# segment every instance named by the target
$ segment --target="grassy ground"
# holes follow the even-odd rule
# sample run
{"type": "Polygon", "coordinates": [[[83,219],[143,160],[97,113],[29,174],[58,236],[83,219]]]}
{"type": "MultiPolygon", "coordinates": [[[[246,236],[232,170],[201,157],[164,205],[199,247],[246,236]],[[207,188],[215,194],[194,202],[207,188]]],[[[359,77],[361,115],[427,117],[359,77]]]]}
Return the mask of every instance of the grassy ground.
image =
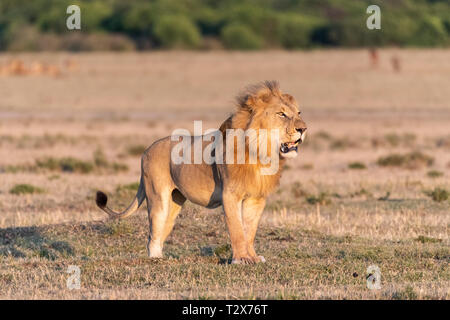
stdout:
{"type": "MultiPolygon", "coordinates": [[[[0,298],[265,298],[298,299],[342,298],[407,299],[449,298],[450,155],[448,78],[449,66],[446,51],[398,51],[404,65],[400,73],[393,73],[388,62],[392,51],[381,51],[381,63],[379,69],[371,69],[365,51],[237,53],[88,55],[75,56],[80,69],[56,79],[39,76],[0,77],[0,168],[0,298]],[[301,101],[309,134],[298,158],[286,164],[279,188],[269,199],[257,235],[257,252],[265,257],[268,263],[251,266],[228,265],[231,253],[222,210],[206,210],[187,202],[166,245],[164,260],[151,260],[146,257],[148,226],[145,205],[132,217],[119,223],[108,221],[94,203],[95,189],[105,190],[110,196],[112,208],[119,209],[127,205],[135,192],[140,173],[140,152],[158,138],[168,135],[176,128],[193,128],[193,120],[204,120],[203,129],[217,128],[231,108],[232,97],[241,85],[266,78],[276,78],[301,101]],[[381,273],[381,290],[368,290],[366,277],[369,265],[377,265],[381,273]],[[81,290],[67,290],[68,265],[81,267],[81,290]],[[209,102],[212,110],[205,114],[209,102]]],[[[26,61],[60,59],[58,54],[23,55],[26,61]]],[[[0,55],[0,63],[10,57],[0,55]]]]}
{"type": "Polygon", "coordinates": [[[147,231],[144,214],[120,223],[105,223],[97,222],[39,227],[10,228],[1,230],[1,250],[4,255],[0,269],[0,284],[2,288],[1,298],[21,297],[26,298],[223,298],[269,298],[273,299],[350,298],[410,299],[448,298],[449,271],[448,266],[449,254],[448,245],[437,239],[421,237],[398,240],[369,239],[356,236],[334,236],[296,226],[273,227],[264,223],[258,235],[257,248],[268,259],[268,263],[251,266],[228,265],[230,251],[222,214],[218,212],[207,214],[200,213],[193,208],[184,211],[166,247],[166,259],[151,260],[146,257],[145,242],[147,231]],[[66,287],[68,265],[78,265],[81,269],[81,290],[70,291],[66,287]],[[380,268],[382,290],[370,290],[366,288],[367,267],[374,264],[380,268]]]}

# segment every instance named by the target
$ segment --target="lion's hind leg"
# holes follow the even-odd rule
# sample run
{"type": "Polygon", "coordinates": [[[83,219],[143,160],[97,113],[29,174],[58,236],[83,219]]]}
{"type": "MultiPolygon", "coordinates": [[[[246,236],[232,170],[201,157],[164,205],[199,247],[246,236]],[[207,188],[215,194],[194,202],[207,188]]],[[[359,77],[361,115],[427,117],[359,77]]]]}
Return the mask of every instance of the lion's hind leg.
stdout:
{"type": "Polygon", "coordinates": [[[148,213],[150,232],[147,246],[148,256],[151,258],[162,258],[163,256],[162,252],[164,229],[165,225],[169,212],[169,193],[164,193],[160,194],[147,194],[148,213]]]}
{"type": "Polygon", "coordinates": [[[163,249],[164,242],[172,230],[177,216],[181,210],[182,206],[186,199],[176,190],[171,191],[156,195],[147,195],[148,206],[149,210],[150,232],[147,248],[149,257],[154,258],[163,258],[162,248],[163,249]]]}
{"type": "Polygon", "coordinates": [[[186,198],[176,189],[174,189],[171,194],[171,197],[169,203],[169,213],[165,224],[162,241],[164,242],[171,232],[174,226],[176,218],[178,215],[182,207],[186,200],[186,198]]]}

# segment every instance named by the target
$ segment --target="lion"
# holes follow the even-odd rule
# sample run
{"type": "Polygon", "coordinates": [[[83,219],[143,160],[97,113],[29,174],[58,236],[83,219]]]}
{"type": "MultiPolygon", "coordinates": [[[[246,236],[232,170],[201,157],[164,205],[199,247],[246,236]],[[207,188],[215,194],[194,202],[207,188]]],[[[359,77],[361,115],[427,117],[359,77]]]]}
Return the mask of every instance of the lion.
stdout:
{"type": "MultiPolygon", "coordinates": [[[[299,106],[293,96],[281,91],[277,81],[267,81],[248,87],[236,97],[237,110],[219,127],[220,133],[225,133],[230,129],[257,129],[275,130],[278,134],[275,157],[280,162],[275,174],[263,175],[260,169],[267,165],[258,160],[254,163],[216,162],[210,164],[203,162],[199,163],[175,163],[170,155],[178,141],[173,141],[170,136],[157,140],[142,154],[140,183],[136,196],[128,208],[121,212],[116,212],[107,207],[107,195],[99,190],[96,196],[96,204],[112,218],[124,218],[136,212],[146,198],[150,230],[147,245],[148,256],[152,258],[163,258],[163,243],[173,229],[176,218],[186,200],[207,208],[223,207],[232,247],[232,263],[241,264],[250,264],[265,262],[265,258],[255,253],[254,242],[259,222],[268,196],[278,186],[284,161],[297,156],[299,145],[304,141],[307,128],[300,114],[299,106]]],[[[248,160],[250,139],[245,138],[245,159],[248,160]]],[[[190,137],[191,146],[203,136],[190,137]]],[[[223,135],[223,141],[227,143],[227,135],[223,135]]],[[[221,151],[225,157],[228,148],[221,151]]],[[[202,151],[206,148],[206,144],[202,143],[202,151]]]]}

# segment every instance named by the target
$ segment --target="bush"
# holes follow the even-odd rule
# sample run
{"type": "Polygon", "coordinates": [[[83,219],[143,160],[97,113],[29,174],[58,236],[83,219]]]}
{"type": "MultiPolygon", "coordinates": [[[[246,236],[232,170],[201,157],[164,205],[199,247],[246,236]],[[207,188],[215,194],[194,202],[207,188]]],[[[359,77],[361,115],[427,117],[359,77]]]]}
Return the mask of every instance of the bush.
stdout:
{"type": "Polygon", "coordinates": [[[212,9],[208,8],[201,8],[195,15],[195,19],[201,31],[202,35],[211,36],[216,36],[220,35],[220,30],[224,22],[222,16],[216,11],[212,9]]]}
{"type": "Polygon", "coordinates": [[[380,157],[377,161],[377,165],[384,166],[401,167],[409,169],[416,169],[425,166],[431,166],[435,160],[431,157],[418,151],[415,152],[404,154],[392,154],[384,157],[380,157]]]}
{"type": "Polygon", "coordinates": [[[45,191],[44,190],[38,187],[28,184],[18,184],[11,188],[9,193],[17,195],[26,194],[42,193],[45,191]]]}
{"type": "Polygon", "coordinates": [[[151,33],[151,29],[155,19],[155,13],[151,4],[147,3],[137,3],[126,10],[118,10],[112,18],[108,19],[107,23],[108,27],[114,30],[122,30],[134,36],[137,35],[145,35],[149,36],[151,33]]]}
{"type": "Polygon", "coordinates": [[[393,147],[397,147],[401,145],[403,145],[407,147],[409,147],[413,145],[415,140],[416,140],[416,136],[413,134],[409,133],[405,133],[401,135],[394,133],[389,133],[384,136],[385,141],[391,146],[393,147]]]}
{"type": "Polygon", "coordinates": [[[427,172],[427,176],[431,178],[437,178],[443,176],[443,172],[435,170],[431,170],[427,172]]]}
{"type": "Polygon", "coordinates": [[[132,145],[127,148],[127,153],[132,156],[141,156],[143,153],[147,148],[147,146],[143,145],[132,145]]]}
{"type": "Polygon", "coordinates": [[[437,243],[442,242],[442,239],[433,238],[421,235],[415,239],[413,240],[423,243],[437,243]]]}
{"type": "Polygon", "coordinates": [[[263,44],[263,40],[250,29],[246,26],[242,24],[232,24],[227,26],[222,30],[221,37],[223,42],[226,47],[230,49],[241,50],[251,50],[258,49],[262,48],[263,44]]]}
{"type": "Polygon", "coordinates": [[[138,191],[138,190],[140,183],[138,182],[134,183],[132,183],[125,185],[121,185],[117,186],[116,191],[117,192],[126,192],[130,191],[134,192],[138,191]]]}
{"type": "Polygon", "coordinates": [[[189,18],[181,15],[169,15],[161,17],[155,24],[154,31],[154,35],[164,48],[194,48],[198,47],[201,41],[200,34],[197,27],[192,22],[189,18]]]}
{"type": "Polygon", "coordinates": [[[437,17],[432,17],[426,16],[421,22],[417,28],[417,30],[413,38],[413,44],[426,47],[427,46],[436,46],[436,45],[448,43],[448,36],[444,25],[441,20],[437,17]]]}
{"type": "Polygon", "coordinates": [[[433,201],[440,202],[446,201],[450,196],[450,192],[445,189],[438,187],[431,191],[425,192],[428,196],[432,198],[433,201]]]}
{"type": "Polygon", "coordinates": [[[56,171],[70,172],[87,173],[91,172],[94,168],[94,164],[90,162],[77,159],[72,157],[68,157],[60,159],[50,157],[47,158],[36,160],[36,165],[38,168],[56,171]]]}
{"type": "Polygon", "coordinates": [[[350,169],[367,169],[366,165],[364,163],[358,162],[353,162],[348,165],[349,170],[350,169]]]}
{"type": "Polygon", "coordinates": [[[278,28],[278,35],[280,42],[283,47],[288,49],[303,48],[307,47],[311,45],[311,38],[312,30],[318,25],[311,18],[305,17],[298,15],[289,15],[281,18],[278,28]]]}
{"type": "Polygon", "coordinates": [[[317,196],[313,195],[307,197],[306,200],[308,203],[314,205],[314,204],[327,205],[331,203],[331,199],[329,197],[328,193],[324,192],[320,192],[317,196]]]}

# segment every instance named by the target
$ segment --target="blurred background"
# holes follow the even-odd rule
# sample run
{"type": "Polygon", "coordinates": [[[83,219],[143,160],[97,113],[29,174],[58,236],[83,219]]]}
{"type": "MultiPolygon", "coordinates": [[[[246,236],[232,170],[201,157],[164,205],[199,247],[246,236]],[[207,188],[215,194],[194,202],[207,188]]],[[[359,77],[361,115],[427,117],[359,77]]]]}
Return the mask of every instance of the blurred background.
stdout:
{"type": "Polygon", "coordinates": [[[198,49],[230,49],[249,50],[273,48],[295,49],[302,48],[333,47],[390,46],[440,47],[449,45],[450,24],[449,3],[445,0],[360,0],[356,1],[334,0],[134,0],[127,1],[111,0],[69,1],[63,0],[1,0],[0,5],[0,50],[17,51],[65,50],[76,51],[109,50],[121,51],[177,48],[198,49]],[[82,12],[82,32],[67,32],[65,10],[71,4],[79,5],[82,12]],[[373,32],[364,27],[367,17],[366,8],[374,3],[382,8],[382,32],[373,32]]]}

